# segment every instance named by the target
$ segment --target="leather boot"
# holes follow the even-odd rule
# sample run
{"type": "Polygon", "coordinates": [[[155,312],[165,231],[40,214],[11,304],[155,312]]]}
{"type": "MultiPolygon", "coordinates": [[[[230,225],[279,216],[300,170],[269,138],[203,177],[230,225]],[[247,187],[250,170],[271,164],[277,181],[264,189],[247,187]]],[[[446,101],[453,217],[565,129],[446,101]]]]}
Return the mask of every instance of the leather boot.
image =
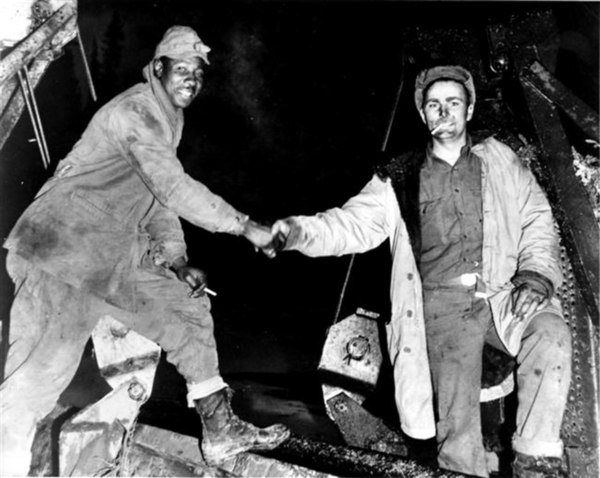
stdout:
{"type": "Polygon", "coordinates": [[[568,475],[563,459],[555,457],[532,456],[515,452],[515,458],[512,465],[514,478],[566,478],[568,475]]]}
{"type": "Polygon", "coordinates": [[[229,388],[225,388],[206,397],[195,401],[196,409],[200,416],[203,427],[201,448],[204,459],[209,465],[215,465],[226,460],[236,454],[250,450],[272,450],[289,438],[290,433],[288,428],[280,424],[276,424],[262,429],[242,420],[234,414],[231,408],[231,399],[234,392],[229,388]]]}

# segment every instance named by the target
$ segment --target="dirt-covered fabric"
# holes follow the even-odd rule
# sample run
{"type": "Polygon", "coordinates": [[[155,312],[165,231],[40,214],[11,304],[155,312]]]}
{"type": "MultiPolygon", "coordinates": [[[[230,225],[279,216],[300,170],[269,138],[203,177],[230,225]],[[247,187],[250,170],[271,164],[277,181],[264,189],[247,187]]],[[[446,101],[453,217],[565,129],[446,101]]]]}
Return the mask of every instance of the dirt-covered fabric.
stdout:
{"type": "Polygon", "coordinates": [[[4,246],[15,251],[36,266],[74,286],[93,293],[120,307],[135,310],[137,306],[136,292],[130,276],[147,252],[151,252],[157,262],[167,263],[179,256],[185,255],[186,250],[179,218],[212,232],[241,233],[243,223],[247,217],[184,172],[176,153],[183,129],[183,112],[172,107],[157,80],[146,71],[148,81],[132,87],[109,102],[95,114],[82,136],[65,159],[59,163],[55,174],[44,186],[16,224],[4,246]]]}

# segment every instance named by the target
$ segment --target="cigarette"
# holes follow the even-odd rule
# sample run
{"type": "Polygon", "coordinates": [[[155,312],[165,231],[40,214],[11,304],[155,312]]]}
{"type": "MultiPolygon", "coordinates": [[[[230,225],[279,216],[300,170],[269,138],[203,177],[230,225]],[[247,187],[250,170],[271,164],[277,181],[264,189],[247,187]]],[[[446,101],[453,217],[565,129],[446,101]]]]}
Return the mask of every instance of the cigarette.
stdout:
{"type": "Polygon", "coordinates": [[[217,296],[217,293],[211,289],[207,287],[204,290],[204,292],[212,296],[217,296]]]}
{"type": "Polygon", "coordinates": [[[445,124],[441,123],[440,124],[436,126],[436,127],[431,130],[430,129],[430,134],[434,134],[445,124]]]}

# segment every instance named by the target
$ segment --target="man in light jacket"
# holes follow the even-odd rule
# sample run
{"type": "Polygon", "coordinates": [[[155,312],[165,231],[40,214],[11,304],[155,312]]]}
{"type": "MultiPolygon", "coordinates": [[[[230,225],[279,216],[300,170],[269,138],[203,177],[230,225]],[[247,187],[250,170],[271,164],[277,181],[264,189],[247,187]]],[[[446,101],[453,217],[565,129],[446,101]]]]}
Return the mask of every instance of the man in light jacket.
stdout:
{"type": "Polygon", "coordinates": [[[297,250],[309,256],[339,255],[370,250],[389,238],[392,250],[392,319],[388,327],[388,346],[394,369],[397,403],[403,430],[410,436],[423,439],[433,432],[430,387],[426,366],[428,361],[436,400],[435,417],[439,467],[485,478],[488,474],[481,429],[480,404],[483,347],[485,343],[516,357],[518,406],[513,446],[514,454],[513,471],[516,477],[560,476],[563,470],[560,429],[570,383],[571,337],[554,290],[562,284],[558,238],[547,199],[535,179],[510,148],[491,137],[473,146],[466,127],[473,115],[476,95],[471,73],[459,66],[443,66],[425,70],[416,79],[415,104],[432,137],[426,149],[399,156],[380,168],[363,190],[341,207],[312,216],[295,216],[276,222],[273,227],[285,250],[297,250]]]}
{"type": "Polygon", "coordinates": [[[169,28],[156,48],[154,57],[143,70],[145,80],[112,99],[95,114],[80,139],[17,222],[4,246],[8,249],[7,268],[15,284],[15,297],[11,311],[9,348],[4,381],[0,386],[0,476],[24,476],[29,470],[32,442],[37,423],[52,410],[59,396],[74,376],[86,343],[98,319],[107,314],[159,344],[187,382],[189,407],[196,407],[203,423],[202,453],[211,465],[247,449],[273,449],[290,436],[283,424],[261,429],[239,419],[230,409],[231,391],[220,375],[209,300],[205,294],[206,280],[202,271],[187,264],[187,251],[179,218],[212,232],[221,232],[245,237],[258,249],[270,241],[270,233],[184,172],[176,153],[183,129],[183,109],[190,105],[200,91],[209,49],[192,29],[181,25],[169,28]]]}

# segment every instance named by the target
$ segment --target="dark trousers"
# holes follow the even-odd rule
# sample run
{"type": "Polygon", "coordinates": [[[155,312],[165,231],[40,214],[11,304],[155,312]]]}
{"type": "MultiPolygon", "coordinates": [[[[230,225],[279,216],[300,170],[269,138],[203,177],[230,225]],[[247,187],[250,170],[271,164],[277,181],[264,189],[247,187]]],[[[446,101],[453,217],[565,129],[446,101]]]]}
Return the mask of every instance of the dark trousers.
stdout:
{"type": "MultiPolygon", "coordinates": [[[[442,468],[487,478],[488,474],[481,430],[480,399],[483,345],[487,343],[506,352],[496,332],[487,300],[474,297],[473,291],[454,289],[424,290],[424,308],[430,365],[436,401],[437,423],[438,461],[442,468]]],[[[562,444],[559,434],[570,382],[571,350],[570,332],[558,309],[552,305],[536,313],[525,330],[517,357],[517,386],[518,394],[517,427],[513,441],[513,450],[533,455],[562,455],[562,444]]]]}

